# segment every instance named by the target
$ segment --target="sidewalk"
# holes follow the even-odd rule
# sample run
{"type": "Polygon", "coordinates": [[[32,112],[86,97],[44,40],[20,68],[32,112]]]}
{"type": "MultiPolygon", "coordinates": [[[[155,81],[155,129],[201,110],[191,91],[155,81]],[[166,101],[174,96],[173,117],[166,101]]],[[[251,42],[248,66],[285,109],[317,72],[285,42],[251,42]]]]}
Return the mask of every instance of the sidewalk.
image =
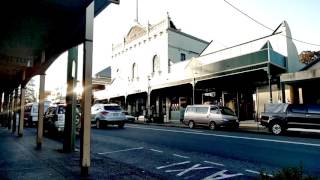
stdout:
{"type": "Polygon", "coordinates": [[[35,138],[36,136],[35,131],[25,130],[24,137],[20,138],[12,134],[7,128],[0,127],[0,179],[43,179],[47,180],[54,179],[127,179],[162,179],[164,178],[146,171],[130,165],[122,163],[106,157],[102,158],[91,153],[91,166],[89,170],[89,176],[85,178],[80,176],[80,167],[79,165],[80,153],[76,152],[68,154],[64,154],[59,151],[62,147],[62,143],[51,139],[45,138],[42,150],[35,150],[35,138]]]}

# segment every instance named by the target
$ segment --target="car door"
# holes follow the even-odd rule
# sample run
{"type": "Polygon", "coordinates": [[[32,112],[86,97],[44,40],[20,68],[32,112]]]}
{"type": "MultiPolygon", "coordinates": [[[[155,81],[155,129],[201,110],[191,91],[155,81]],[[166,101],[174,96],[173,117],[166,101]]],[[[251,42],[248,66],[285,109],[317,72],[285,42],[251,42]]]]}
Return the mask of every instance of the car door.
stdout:
{"type": "Polygon", "coordinates": [[[219,108],[216,106],[211,106],[210,109],[210,113],[209,118],[217,124],[217,123],[221,118],[221,114],[219,108]]]}
{"type": "Polygon", "coordinates": [[[197,123],[203,125],[207,125],[209,122],[209,107],[198,107],[196,108],[197,116],[197,123]]]}
{"type": "Polygon", "coordinates": [[[316,129],[320,128],[320,105],[308,105],[308,108],[306,116],[306,122],[308,126],[308,128],[318,128],[316,129]]]}
{"type": "Polygon", "coordinates": [[[306,126],[307,125],[306,120],[306,106],[305,106],[301,104],[297,104],[295,105],[290,105],[288,106],[287,115],[287,124],[289,128],[291,127],[298,128],[302,128],[306,126]]]}

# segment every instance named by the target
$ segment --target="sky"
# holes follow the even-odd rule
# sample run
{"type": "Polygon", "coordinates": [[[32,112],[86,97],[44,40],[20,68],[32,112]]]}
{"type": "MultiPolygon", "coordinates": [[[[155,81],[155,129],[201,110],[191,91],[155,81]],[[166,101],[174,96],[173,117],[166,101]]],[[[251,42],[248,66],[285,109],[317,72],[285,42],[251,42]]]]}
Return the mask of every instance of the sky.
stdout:
{"type": "MultiPolygon", "coordinates": [[[[272,31],[260,25],[239,12],[229,5],[227,1],[249,16],[268,27],[274,29],[283,21],[287,21],[291,30],[292,38],[317,45],[311,45],[294,41],[299,52],[307,50],[320,50],[320,23],[318,22],[320,2],[319,0],[229,0],[195,0],[138,0],[138,20],[141,25],[152,24],[156,24],[165,18],[168,12],[176,27],[183,32],[207,41],[220,44],[223,47],[228,47],[252,40],[272,33],[272,31]]],[[[121,42],[135,22],[136,16],[136,0],[120,0],[120,5],[111,4],[96,17],[94,21],[93,60],[93,74],[97,73],[111,64],[111,54],[112,44],[117,44],[121,42]]],[[[46,73],[46,90],[53,90],[57,87],[62,87],[66,82],[67,54],[63,53],[50,67],[46,73]]],[[[82,79],[82,45],[79,49],[79,62],[78,79],[82,79]]]]}

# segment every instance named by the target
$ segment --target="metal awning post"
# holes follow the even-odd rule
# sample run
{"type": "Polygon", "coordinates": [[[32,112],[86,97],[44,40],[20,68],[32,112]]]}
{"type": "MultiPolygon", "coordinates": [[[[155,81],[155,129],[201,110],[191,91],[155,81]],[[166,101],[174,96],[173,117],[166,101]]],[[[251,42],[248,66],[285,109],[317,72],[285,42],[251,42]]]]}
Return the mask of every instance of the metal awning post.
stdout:
{"type": "Polygon", "coordinates": [[[66,112],[65,119],[64,134],[63,151],[69,153],[69,152],[73,152],[75,148],[75,132],[76,126],[75,128],[76,116],[76,94],[74,90],[76,86],[77,76],[78,54],[78,48],[77,46],[70,49],[69,49],[68,53],[67,74],[67,84],[66,105],[66,112]]]}
{"type": "Polygon", "coordinates": [[[94,0],[86,7],[85,28],[85,32],[84,51],[83,56],[84,54],[83,63],[83,86],[82,103],[81,126],[81,134],[80,153],[81,159],[80,157],[81,169],[81,175],[87,176],[89,172],[90,162],[90,151],[91,141],[90,137],[91,133],[91,112],[92,90],[92,61],[93,39],[93,34],[94,12],[94,0]]]}

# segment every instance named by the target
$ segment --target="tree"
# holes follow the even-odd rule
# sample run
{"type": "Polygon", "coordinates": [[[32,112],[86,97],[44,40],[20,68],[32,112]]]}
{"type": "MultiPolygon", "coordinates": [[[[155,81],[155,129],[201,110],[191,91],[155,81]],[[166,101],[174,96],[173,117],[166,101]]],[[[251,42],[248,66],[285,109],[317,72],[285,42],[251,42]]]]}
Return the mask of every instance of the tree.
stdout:
{"type": "Polygon", "coordinates": [[[34,78],[33,80],[32,78],[27,84],[26,86],[25,97],[27,103],[32,102],[36,102],[37,100],[36,94],[35,91],[36,87],[34,78]]]}
{"type": "Polygon", "coordinates": [[[308,64],[320,58],[320,51],[304,51],[300,53],[299,58],[301,63],[308,64]]]}

